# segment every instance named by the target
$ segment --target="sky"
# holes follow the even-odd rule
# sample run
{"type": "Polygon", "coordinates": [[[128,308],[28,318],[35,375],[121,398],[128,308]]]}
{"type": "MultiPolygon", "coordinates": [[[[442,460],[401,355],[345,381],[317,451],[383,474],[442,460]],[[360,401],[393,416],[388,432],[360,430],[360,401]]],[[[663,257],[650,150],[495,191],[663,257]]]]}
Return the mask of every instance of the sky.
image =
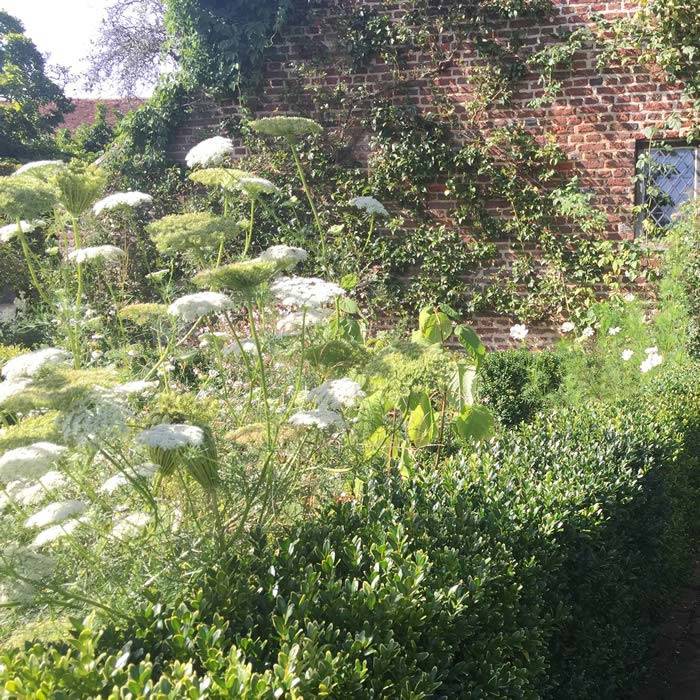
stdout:
{"type": "MultiPolygon", "coordinates": [[[[0,8],[21,20],[25,26],[26,33],[34,42],[41,53],[48,55],[49,63],[65,66],[74,74],[78,74],[85,69],[85,57],[89,54],[91,41],[96,37],[104,12],[110,0],[0,0],[0,8]]],[[[67,86],[66,93],[73,97],[86,96],[86,91],[79,81],[75,81],[67,86]]],[[[90,96],[107,98],[117,96],[107,87],[90,96]]]]}

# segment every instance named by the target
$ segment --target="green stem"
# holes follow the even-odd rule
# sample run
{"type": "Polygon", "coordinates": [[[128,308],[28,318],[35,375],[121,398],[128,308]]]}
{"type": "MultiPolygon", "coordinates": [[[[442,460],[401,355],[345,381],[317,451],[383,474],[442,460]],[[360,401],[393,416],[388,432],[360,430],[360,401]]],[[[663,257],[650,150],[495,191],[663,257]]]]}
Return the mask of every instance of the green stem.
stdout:
{"type": "Polygon", "coordinates": [[[269,403],[269,397],[261,345],[255,322],[252,306],[248,306],[248,315],[252,338],[256,347],[261,386],[264,404],[264,408],[267,430],[267,434],[268,450],[271,450],[273,445],[271,419],[269,403]]]}
{"type": "Polygon", "coordinates": [[[321,255],[324,261],[326,257],[326,236],[321,224],[318,212],[314,203],[312,194],[305,176],[301,161],[296,148],[293,142],[289,141],[289,146],[295,162],[302,186],[312,211],[314,220],[319,236],[321,251],[321,255]]]}
{"type": "Polygon", "coordinates": [[[50,304],[50,299],[40,283],[32,262],[32,253],[25,234],[22,230],[20,221],[17,221],[17,235],[21,245],[22,250],[31,280],[41,299],[48,304],[50,304]]]}
{"type": "Polygon", "coordinates": [[[372,214],[371,216],[369,229],[367,237],[363,246],[361,250],[360,256],[361,260],[367,248],[371,241],[371,239],[374,229],[375,225],[376,215],[372,214]]]}
{"type": "Polygon", "coordinates": [[[247,255],[252,241],[253,227],[254,223],[255,203],[255,199],[251,199],[250,208],[250,216],[248,228],[246,234],[243,252],[242,256],[244,259],[247,255]]]}

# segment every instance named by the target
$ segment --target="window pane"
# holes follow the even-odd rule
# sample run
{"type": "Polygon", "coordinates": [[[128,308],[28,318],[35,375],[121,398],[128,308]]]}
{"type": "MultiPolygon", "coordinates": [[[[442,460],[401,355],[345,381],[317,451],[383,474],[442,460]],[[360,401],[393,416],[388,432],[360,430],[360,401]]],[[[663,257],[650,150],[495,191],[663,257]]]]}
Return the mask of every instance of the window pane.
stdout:
{"type": "Polygon", "coordinates": [[[647,207],[648,215],[660,226],[664,227],[670,224],[673,216],[678,210],[682,204],[694,197],[695,189],[695,147],[664,147],[651,150],[651,162],[648,167],[645,179],[645,192],[644,203],[647,207]]]}

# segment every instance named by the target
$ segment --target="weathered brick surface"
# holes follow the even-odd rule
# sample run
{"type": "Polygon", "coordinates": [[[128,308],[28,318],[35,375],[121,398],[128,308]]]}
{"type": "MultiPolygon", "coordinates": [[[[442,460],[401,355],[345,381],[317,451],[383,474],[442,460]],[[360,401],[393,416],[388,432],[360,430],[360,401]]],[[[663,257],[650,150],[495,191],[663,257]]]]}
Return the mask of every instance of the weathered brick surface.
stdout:
{"type": "MultiPolygon", "coordinates": [[[[517,120],[536,136],[551,132],[569,159],[563,170],[579,176],[584,187],[594,194],[594,204],[607,211],[610,223],[606,235],[620,240],[633,237],[634,178],[637,145],[645,140],[644,129],[655,127],[676,112],[684,124],[679,132],[663,134],[667,138],[682,137],[693,122],[692,105],[683,98],[679,87],[666,84],[661,78],[638,67],[613,68],[601,73],[596,68],[596,53],[586,50],[575,57],[572,72],[562,72],[563,93],[552,105],[535,109],[527,104],[542,93],[537,74],[528,75],[518,86],[507,108],[491,109],[477,127],[482,131],[517,120]]],[[[304,58],[315,41],[332,45],[334,0],[330,0],[312,12],[303,24],[291,24],[274,44],[267,61],[261,101],[255,110],[258,116],[280,113],[312,113],[311,102],[299,104],[300,87],[291,63],[304,58]]],[[[464,115],[454,140],[466,139],[476,127],[467,116],[467,106],[473,94],[468,75],[478,61],[468,46],[457,46],[454,59],[438,73],[420,72],[430,61],[416,51],[408,56],[408,67],[416,69],[416,77],[408,89],[409,100],[424,110],[432,108],[436,93],[450,101],[458,115],[464,115]]],[[[580,0],[555,0],[556,11],[551,19],[527,30],[527,41],[537,45],[562,29],[573,30],[588,23],[593,13],[611,18],[630,12],[637,4],[626,0],[587,2],[580,0]]],[[[236,114],[236,106],[231,100],[217,104],[205,99],[192,104],[192,114],[172,139],[171,154],[179,160],[194,143],[216,133],[225,133],[225,121],[236,114]]],[[[391,83],[390,67],[374,59],[362,73],[349,75],[331,63],[312,82],[329,87],[348,82],[365,85],[379,93],[391,83]]],[[[482,315],[475,323],[487,343],[493,347],[508,344],[508,328],[514,320],[482,315]]],[[[431,194],[430,209],[437,218],[449,221],[450,201],[445,198],[443,185],[437,183],[431,194]]],[[[532,328],[532,344],[541,344],[551,341],[555,335],[549,328],[532,328]]],[[[354,152],[362,160],[368,156],[368,140],[364,134],[356,134],[354,152]]],[[[401,4],[355,0],[358,4],[373,5],[385,12],[401,13],[401,4]]],[[[491,262],[469,278],[477,285],[483,284],[494,271],[491,262]]],[[[509,258],[509,245],[505,242],[498,246],[502,260],[509,258]]],[[[240,144],[238,154],[245,155],[245,148],[240,144]]]]}

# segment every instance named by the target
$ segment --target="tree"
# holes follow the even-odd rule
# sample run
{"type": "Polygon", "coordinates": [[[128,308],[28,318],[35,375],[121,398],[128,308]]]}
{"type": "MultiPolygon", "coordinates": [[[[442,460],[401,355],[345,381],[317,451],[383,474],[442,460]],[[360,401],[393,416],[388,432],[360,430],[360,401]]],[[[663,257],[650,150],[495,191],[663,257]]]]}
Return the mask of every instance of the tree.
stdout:
{"type": "Polygon", "coordinates": [[[175,65],[175,57],[167,48],[167,34],[164,23],[164,0],[113,0],[108,7],[97,38],[93,43],[93,48],[90,58],[90,67],[85,76],[87,86],[91,89],[108,82],[122,94],[133,96],[153,87],[162,71],[175,65]]]}
{"type": "Polygon", "coordinates": [[[51,147],[48,138],[65,113],[73,107],[61,88],[47,76],[44,59],[32,41],[24,33],[24,27],[20,21],[4,11],[0,11],[0,156],[20,158],[32,157],[51,147]]]}

